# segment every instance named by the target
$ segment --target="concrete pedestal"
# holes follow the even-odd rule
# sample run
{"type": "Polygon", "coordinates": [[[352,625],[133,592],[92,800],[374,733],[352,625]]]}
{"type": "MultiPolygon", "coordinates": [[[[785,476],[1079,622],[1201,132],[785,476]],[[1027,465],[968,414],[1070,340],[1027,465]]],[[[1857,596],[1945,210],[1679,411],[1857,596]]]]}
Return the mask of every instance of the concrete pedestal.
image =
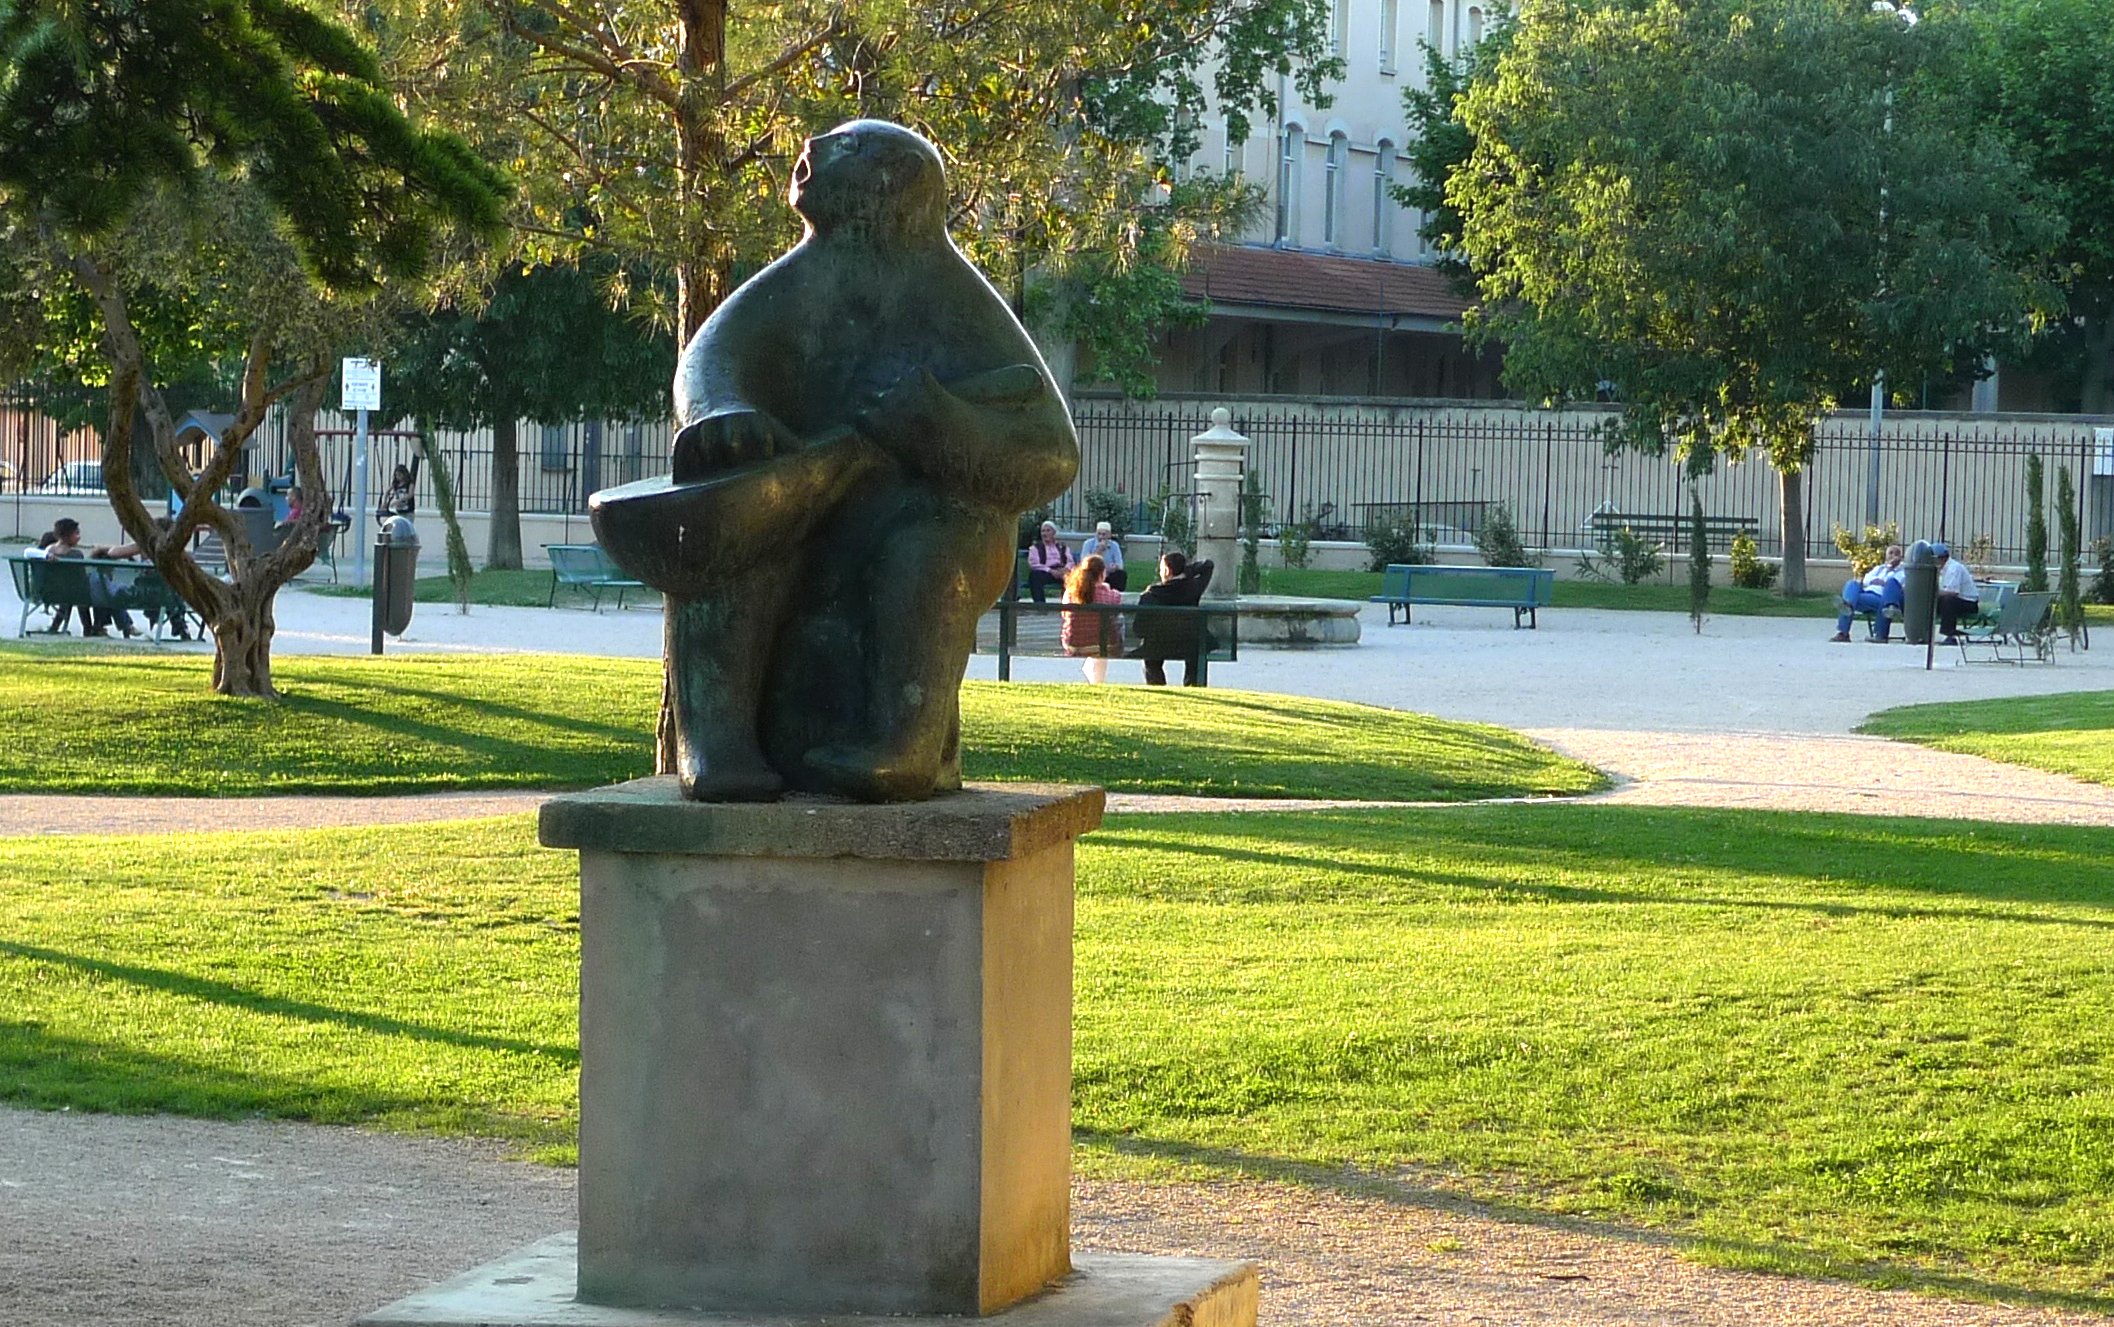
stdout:
{"type": "Polygon", "coordinates": [[[923,803],[882,807],[818,800],[745,805],[686,802],[667,778],[556,798],[542,809],[542,842],[581,850],[582,906],[579,1296],[594,1303],[745,1311],[988,1314],[1038,1291],[1067,1271],[1073,838],[1099,824],[1099,789],[968,790],[923,803]]]}
{"type": "Polygon", "coordinates": [[[980,786],[915,805],[867,806],[817,799],[746,805],[685,803],[669,778],[556,797],[542,808],[542,842],[582,853],[580,1227],[365,1317],[362,1327],[641,1327],[707,1323],[733,1327],[920,1323],[944,1315],[986,1316],[1016,1327],[1254,1327],[1257,1282],[1252,1266],[1180,1259],[1069,1256],[1070,1043],[1073,840],[1100,823],[1100,789],[980,786]]]}

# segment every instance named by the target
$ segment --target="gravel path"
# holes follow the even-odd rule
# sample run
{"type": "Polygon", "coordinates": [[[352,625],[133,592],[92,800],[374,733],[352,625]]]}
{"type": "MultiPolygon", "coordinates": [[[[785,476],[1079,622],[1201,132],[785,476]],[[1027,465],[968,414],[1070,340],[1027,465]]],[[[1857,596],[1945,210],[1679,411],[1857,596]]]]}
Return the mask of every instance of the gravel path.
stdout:
{"type": "Polygon", "coordinates": [[[2065,776],[1870,736],[1735,732],[1617,731],[1575,728],[1529,729],[1526,735],[1617,776],[1618,786],[1592,800],[1640,805],[1717,807],[1966,818],[2014,822],[2114,826],[2114,788],[2065,776]]]}
{"type": "MultiPolygon", "coordinates": [[[[0,1110],[0,1321],[11,1327],[341,1327],[360,1313],[574,1223],[574,1172],[506,1162],[490,1145],[385,1136],[327,1127],[0,1110]]],[[[1281,1327],[1439,1323],[1593,1327],[1652,1324],[1710,1327],[1827,1324],[1855,1327],[2024,1327],[2028,1324],[2103,1324],[2106,1320],[1717,1270],[1685,1262],[1665,1243],[1572,1223],[1519,1224],[1407,1185],[1352,1195],[1273,1183],[1214,1185],[1076,1181],[1073,1238],[1080,1249],[1256,1258],[1265,1268],[1263,1323],[1281,1327]]]]}

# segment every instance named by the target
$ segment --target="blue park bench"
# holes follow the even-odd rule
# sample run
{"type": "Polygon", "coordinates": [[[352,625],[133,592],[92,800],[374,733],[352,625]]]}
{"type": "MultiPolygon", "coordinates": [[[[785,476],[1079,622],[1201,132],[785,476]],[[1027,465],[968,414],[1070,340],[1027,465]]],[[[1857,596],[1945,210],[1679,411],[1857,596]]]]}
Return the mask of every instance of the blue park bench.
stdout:
{"type": "Polygon", "coordinates": [[[1398,611],[1401,623],[1411,622],[1411,605],[1512,608],[1517,630],[1523,623],[1530,628],[1537,627],[1536,609],[1552,604],[1554,570],[1541,568],[1390,564],[1385,570],[1381,594],[1370,597],[1371,602],[1388,604],[1390,625],[1395,625],[1398,611]]]}
{"type": "Polygon", "coordinates": [[[543,546],[550,559],[553,578],[547,606],[554,607],[556,594],[561,587],[592,593],[594,610],[598,612],[602,591],[610,589],[617,590],[617,608],[623,608],[625,591],[645,588],[642,582],[625,576],[598,545],[548,544],[543,546]]]}

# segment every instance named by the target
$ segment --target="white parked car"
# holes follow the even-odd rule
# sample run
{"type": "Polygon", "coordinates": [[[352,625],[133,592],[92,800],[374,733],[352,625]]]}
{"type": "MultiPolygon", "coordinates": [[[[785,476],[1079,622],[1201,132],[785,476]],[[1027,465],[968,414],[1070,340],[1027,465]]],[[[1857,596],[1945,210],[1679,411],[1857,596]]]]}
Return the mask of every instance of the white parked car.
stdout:
{"type": "Polygon", "coordinates": [[[68,495],[100,495],[105,492],[101,461],[71,461],[65,463],[45,479],[36,491],[43,494],[68,495]]]}

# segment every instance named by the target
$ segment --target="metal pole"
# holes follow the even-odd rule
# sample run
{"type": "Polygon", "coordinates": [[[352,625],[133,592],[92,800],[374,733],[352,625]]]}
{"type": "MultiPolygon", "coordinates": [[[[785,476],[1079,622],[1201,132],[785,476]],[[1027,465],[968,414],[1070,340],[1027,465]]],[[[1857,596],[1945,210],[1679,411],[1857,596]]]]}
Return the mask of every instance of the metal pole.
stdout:
{"type": "MultiPolygon", "coordinates": [[[[369,457],[370,447],[368,411],[364,408],[356,411],[356,425],[354,445],[354,530],[363,529],[370,505],[369,474],[369,457]]],[[[369,585],[366,542],[356,537],[353,585],[369,585]]]]}
{"type": "MultiPolygon", "coordinates": [[[[371,654],[378,656],[384,654],[384,621],[386,602],[389,594],[388,575],[388,557],[385,551],[386,533],[378,531],[375,537],[376,554],[374,582],[371,593],[371,654]]],[[[359,546],[364,552],[365,544],[360,542],[359,546]]]]}
{"type": "Polygon", "coordinates": [[[1867,483],[1866,524],[1873,527],[1880,522],[1881,447],[1885,393],[1885,374],[1883,368],[1876,375],[1871,386],[1869,460],[1867,483]]]}

